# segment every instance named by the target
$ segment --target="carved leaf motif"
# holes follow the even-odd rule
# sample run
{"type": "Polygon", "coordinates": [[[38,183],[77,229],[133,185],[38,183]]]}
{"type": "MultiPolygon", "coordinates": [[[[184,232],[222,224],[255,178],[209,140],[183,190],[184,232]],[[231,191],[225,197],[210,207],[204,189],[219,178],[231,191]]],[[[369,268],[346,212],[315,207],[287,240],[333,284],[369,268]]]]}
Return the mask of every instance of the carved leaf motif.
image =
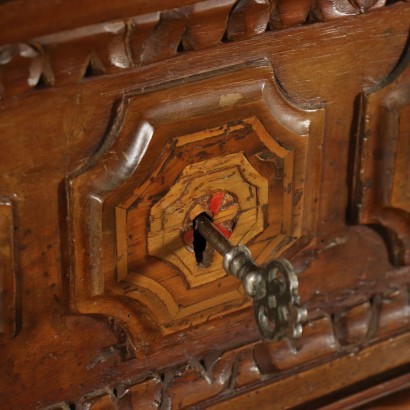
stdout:
{"type": "Polygon", "coordinates": [[[372,8],[381,7],[385,5],[386,0],[350,0],[353,6],[357,9],[362,13],[366,12],[367,11],[372,8]]]}
{"type": "Polygon", "coordinates": [[[179,45],[186,26],[186,22],[191,13],[191,9],[187,7],[179,9],[163,12],[158,23],[153,30],[145,42],[141,58],[141,62],[145,64],[168,58],[176,54],[179,45]]]}
{"type": "Polygon", "coordinates": [[[110,21],[30,40],[28,44],[12,44],[0,48],[0,66],[1,74],[0,96],[5,97],[23,94],[32,89],[79,82],[85,77],[109,73],[170,58],[181,52],[215,46],[226,40],[237,41],[264,33],[268,26],[272,29],[278,29],[295,25],[331,20],[366,12],[384,6],[387,0],[205,0],[184,7],[131,17],[122,21],[110,21]]]}
{"type": "Polygon", "coordinates": [[[385,6],[386,0],[316,0],[319,7],[319,11],[324,20],[331,20],[339,18],[343,16],[353,15],[366,12],[369,10],[385,6]]]}
{"type": "Polygon", "coordinates": [[[291,26],[304,23],[307,19],[312,6],[312,0],[278,0],[272,9],[270,21],[270,25],[273,29],[278,28],[284,27],[291,26]]]}
{"type": "Polygon", "coordinates": [[[192,5],[192,16],[187,22],[187,26],[182,39],[182,45],[184,50],[200,49],[216,45],[220,43],[224,37],[230,12],[236,0],[213,0],[213,3],[208,3],[208,7],[204,7],[204,4],[199,3],[192,5]]]}
{"type": "Polygon", "coordinates": [[[227,36],[229,40],[240,40],[265,32],[269,19],[269,2],[266,0],[239,0],[231,13],[228,24],[227,31],[227,36]]]}

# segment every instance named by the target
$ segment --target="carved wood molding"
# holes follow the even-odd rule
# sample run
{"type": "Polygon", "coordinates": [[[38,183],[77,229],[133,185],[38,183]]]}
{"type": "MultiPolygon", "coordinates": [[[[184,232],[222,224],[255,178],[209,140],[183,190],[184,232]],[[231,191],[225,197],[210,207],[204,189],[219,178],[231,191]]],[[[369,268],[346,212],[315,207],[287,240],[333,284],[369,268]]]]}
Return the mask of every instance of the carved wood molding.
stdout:
{"type": "Polygon", "coordinates": [[[48,87],[77,83],[85,78],[119,72],[123,70],[164,60],[184,52],[212,47],[225,42],[238,41],[261,34],[268,30],[275,30],[299,25],[332,20],[347,16],[360,14],[385,6],[387,0],[302,0],[298,1],[240,0],[206,0],[185,7],[137,16],[124,20],[107,22],[33,39],[24,43],[0,46],[0,98],[23,95],[30,91],[48,87]]]}
{"type": "MultiPolygon", "coordinates": [[[[268,381],[275,383],[315,367],[318,367],[338,358],[349,356],[377,342],[409,330],[410,320],[409,291],[406,285],[396,285],[394,290],[370,295],[369,299],[345,308],[339,312],[330,316],[317,311],[317,317],[306,325],[303,337],[292,344],[284,341],[274,343],[259,341],[223,352],[212,352],[200,359],[196,359],[165,369],[160,373],[142,374],[139,382],[130,382],[115,386],[93,397],[82,398],[76,404],[80,408],[98,409],[163,408],[171,409],[184,408],[207,408],[209,402],[215,403],[233,397],[249,388],[254,389],[263,385],[268,381]]],[[[68,404],[58,404],[48,409],[69,409],[68,404]]],[[[295,389],[297,383],[293,381],[295,389]]]]}
{"type": "Polygon", "coordinates": [[[355,159],[355,166],[354,212],[359,223],[378,225],[385,230],[384,234],[389,244],[392,259],[395,264],[410,265],[410,142],[409,138],[410,128],[410,48],[408,44],[399,64],[393,72],[380,85],[361,94],[360,124],[355,159]]]}
{"type": "Polygon", "coordinates": [[[100,313],[118,319],[130,332],[133,337],[144,339],[150,333],[141,322],[144,315],[158,333],[167,334],[206,321],[208,317],[241,309],[248,302],[237,279],[225,274],[219,254],[208,266],[199,267],[183,240],[183,235],[192,224],[192,205],[196,205],[208,194],[225,191],[237,201],[234,225],[230,226],[233,244],[240,242],[248,245],[259,264],[302,242],[306,246],[315,230],[320,187],[321,147],[324,129],[324,109],[303,110],[292,105],[280,90],[270,66],[254,64],[211,73],[201,80],[194,78],[182,85],[155,91],[126,95],[119,107],[114,122],[99,150],[87,163],[68,177],[67,182],[71,242],[72,290],[72,307],[83,313],[100,313]]]}

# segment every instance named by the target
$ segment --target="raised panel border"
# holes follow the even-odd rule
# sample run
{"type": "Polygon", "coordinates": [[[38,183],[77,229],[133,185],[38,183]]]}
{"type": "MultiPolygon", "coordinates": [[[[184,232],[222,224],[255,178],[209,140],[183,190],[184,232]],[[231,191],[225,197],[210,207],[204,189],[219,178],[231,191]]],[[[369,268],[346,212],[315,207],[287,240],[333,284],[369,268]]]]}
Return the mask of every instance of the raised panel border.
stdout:
{"type": "MultiPolygon", "coordinates": [[[[139,301],[127,296],[123,288],[117,286],[116,270],[117,258],[115,247],[115,214],[113,206],[126,198],[135,183],[134,174],[138,168],[140,182],[148,180],[152,170],[152,163],[143,156],[151,144],[162,144],[156,133],[166,139],[198,131],[190,118],[206,118],[209,128],[232,120],[257,114],[262,120],[264,127],[269,131],[269,122],[273,121],[294,133],[294,141],[301,141],[295,153],[299,171],[294,176],[295,187],[303,180],[304,194],[297,199],[307,211],[294,216],[299,221],[292,229],[291,240],[277,245],[276,254],[303,238],[304,247],[309,242],[315,229],[320,188],[321,147],[324,130],[324,110],[317,109],[304,110],[293,106],[284,96],[277,84],[271,67],[257,62],[246,66],[232,67],[222,72],[210,73],[202,79],[196,78],[188,79],[181,85],[154,91],[146,90],[126,95],[119,105],[113,124],[100,148],[85,165],[71,174],[67,179],[69,221],[70,221],[72,307],[83,313],[101,313],[117,319],[130,330],[131,334],[143,338],[156,330],[155,312],[139,301]],[[177,125],[175,130],[168,127],[173,121],[177,125]],[[184,87],[191,82],[188,95],[184,87]],[[212,93],[207,92],[208,83],[212,93]],[[225,98],[232,95],[240,98],[225,98]]],[[[194,322],[185,320],[182,326],[191,326],[194,322]]],[[[212,308],[207,315],[218,311],[212,308]]],[[[168,331],[166,326],[160,331],[168,331]]]]}

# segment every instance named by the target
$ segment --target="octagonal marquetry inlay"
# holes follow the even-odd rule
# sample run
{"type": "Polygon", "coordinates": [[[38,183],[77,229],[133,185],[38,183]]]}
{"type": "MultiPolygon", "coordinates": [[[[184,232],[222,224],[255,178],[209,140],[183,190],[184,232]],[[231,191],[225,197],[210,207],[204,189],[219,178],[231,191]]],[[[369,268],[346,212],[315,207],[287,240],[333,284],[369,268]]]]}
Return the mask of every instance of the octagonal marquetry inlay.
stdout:
{"type": "Polygon", "coordinates": [[[80,312],[108,315],[124,324],[132,335],[143,333],[141,319],[148,316],[152,325],[165,334],[205,322],[216,315],[231,313],[249,304],[239,280],[223,271],[221,256],[214,252],[206,263],[197,260],[191,249],[192,220],[198,213],[207,212],[234,245],[240,243],[249,247],[256,262],[262,264],[280,255],[288,248],[309,243],[309,233],[316,223],[323,131],[323,109],[303,110],[293,105],[278,86],[270,66],[255,67],[236,68],[223,73],[210,73],[209,77],[187,79],[186,83],[164,89],[127,94],[119,105],[113,124],[99,150],[80,170],[76,169],[68,179],[68,196],[71,213],[70,233],[72,248],[73,300],[80,312]]]}

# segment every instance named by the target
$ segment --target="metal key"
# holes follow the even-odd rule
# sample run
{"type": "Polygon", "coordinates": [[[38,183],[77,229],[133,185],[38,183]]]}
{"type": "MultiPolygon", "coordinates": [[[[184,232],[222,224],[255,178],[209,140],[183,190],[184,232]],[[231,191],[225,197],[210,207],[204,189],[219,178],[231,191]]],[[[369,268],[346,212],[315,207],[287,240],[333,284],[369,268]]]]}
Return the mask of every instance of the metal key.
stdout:
{"type": "Polygon", "coordinates": [[[205,214],[200,214],[195,220],[194,227],[216,251],[223,256],[223,266],[226,272],[235,276],[242,282],[247,295],[253,298],[256,321],[261,334],[266,339],[275,341],[285,338],[291,339],[300,337],[302,333],[302,323],[306,320],[307,314],[306,308],[300,305],[300,299],[298,295],[298,280],[292,265],[288,260],[281,258],[262,266],[256,265],[248,248],[242,245],[233,246],[205,214]]]}

